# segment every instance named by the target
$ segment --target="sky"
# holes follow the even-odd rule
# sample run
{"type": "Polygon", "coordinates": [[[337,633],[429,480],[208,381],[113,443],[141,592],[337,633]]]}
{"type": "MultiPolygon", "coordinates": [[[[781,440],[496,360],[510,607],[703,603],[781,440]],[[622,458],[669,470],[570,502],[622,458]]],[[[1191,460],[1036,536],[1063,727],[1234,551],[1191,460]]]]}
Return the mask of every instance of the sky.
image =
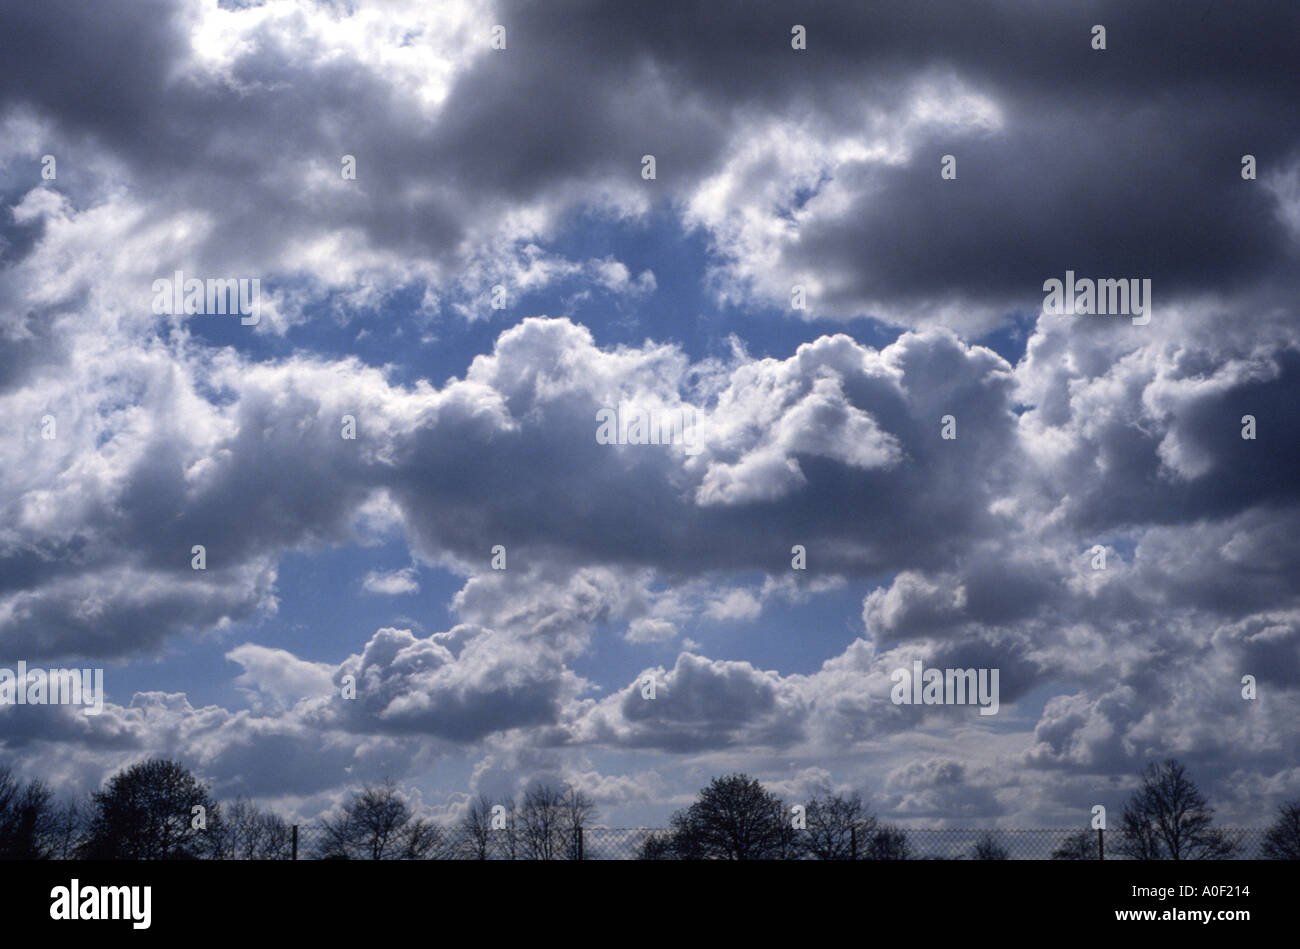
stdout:
{"type": "Polygon", "coordinates": [[[540,780],[584,790],[608,826],[659,826],[715,775],[744,770],[793,802],[821,790],[860,791],[880,817],[911,826],[1085,827],[1095,803],[1118,811],[1149,760],[1179,757],[1226,821],[1257,826],[1300,791],[1300,265],[1300,74],[1294,67],[1300,7],[1243,2],[689,3],[143,0],[132,3],[2,3],[0,11],[0,667],[103,667],[104,710],[0,704],[0,760],[71,795],[150,755],[182,759],[223,799],[244,794],[293,819],[313,820],[363,784],[391,777],[424,813],[452,822],[478,794],[500,799],[540,780]],[[895,703],[894,671],[922,666],[998,671],[999,708],[895,703]],[[255,323],[238,314],[158,312],[156,281],[185,278],[259,281],[255,323]],[[1068,277],[1149,285],[1145,314],[1050,312],[1045,284],[1068,277]],[[690,442],[605,444],[597,420],[619,408],[692,421],[690,442]]]}

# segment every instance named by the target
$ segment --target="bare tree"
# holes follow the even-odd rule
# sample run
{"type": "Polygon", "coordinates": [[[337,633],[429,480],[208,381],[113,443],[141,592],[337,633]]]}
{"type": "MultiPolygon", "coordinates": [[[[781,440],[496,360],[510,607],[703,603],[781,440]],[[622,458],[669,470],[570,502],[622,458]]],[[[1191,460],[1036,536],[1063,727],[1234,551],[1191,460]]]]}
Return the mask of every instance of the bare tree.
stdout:
{"type": "Polygon", "coordinates": [[[487,860],[491,851],[493,830],[491,829],[493,801],[483,794],[477,800],[471,801],[460,823],[463,850],[470,859],[487,860]]]}
{"type": "Polygon", "coordinates": [[[801,860],[809,858],[807,833],[793,827],[790,814],[783,804],[777,821],[775,846],[767,858],[773,860],[801,860]]]}
{"type": "Polygon", "coordinates": [[[221,851],[224,859],[255,860],[281,860],[290,859],[292,855],[292,831],[288,822],[273,813],[260,809],[245,798],[238,798],[223,809],[223,835],[221,851]]]}
{"type": "Polygon", "coordinates": [[[1084,829],[1071,834],[1063,840],[1057,848],[1051,853],[1051,859],[1058,860],[1096,860],[1100,858],[1099,843],[1096,831],[1084,829]]]}
{"type": "Polygon", "coordinates": [[[409,860],[436,859],[447,859],[454,855],[452,847],[442,826],[428,819],[421,817],[412,817],[404,829],[399,839],[401,847],[398,859],[409,860]]]}
{"type": "Polygon", "coordinates": [[[1184,766],[1171,758],[1157,764],[1151,762],[1144,771],[1143,783],[1123,809],[1119,852],[1135,859],[1162,860],[1221,859],[1231,856],[1238,846],[1224,831],[1212,827],[1213,810],[1197,787],[1186,775],[1184,766]]]}
{"type": "Polygon", "coordinates": [[[977,841],[972,851],[971,860],[1005,860],[1009,858],[1009,853],[994,837],[992,833],[986,832],[977,841]]]}
{"type": "Polygon", "coordinates": [[[562,805],[563,791],[548,785],[536,785],[525,791],[519,817],[520,823],[520,834],[527,856],[532,859],[545,860],[555,859],[563,855],[564,849],[561,837],[562,805]]]}
{"type": "Polygon", "coordinates": [[[43,859],[52,856],[57,828],[57,815],[51,792],[39,781],[23,783],[14,778],[8,767],[0,766],[0,859],[22,860],[43,859]]]}
{"type": "Polygon", "coordinates": [[[1285,860],[1300,860],[1300,798],[1280,805],[1278,818],[1267,830],[1263,846],[1263,853],[1268,859],[1285,860]]]}
{"type": "Polygon", "coordinates": [[[539,783],[526,791],[519,813],[519,835],[528,858],[544,860],[576,858],[578,829],[583,827],[594,811],[594,804],[586,794],[568,786],[561,788],[539,783]]]}
{"type": "Polygon", "coordinates": [[[865,859],[872,860],[906,860],[912,858],[912,851],[905,829],[889,825],[882,825],[873,834],[870,841],[865,859]]]}
{"type": "Polygon", "coordinates": [[[51,849],[49,855],[50,859],[68,860],[76,858],[84,841],[88,822],[87,809],[81,799],[70,798],[57,808],[54,814],[53,828],[51,836],[51,849]]]}
{"type": "Polygon", "coordinates": [[[595,811],[594,802],[584,792],[569,786],[565,792],[561,806],[566,830],[568,851],[571,859],[578,859],[578,838],[595,811]]]}
{"type": "Polygon", "coordinates": [[[509,798],[502,802],[505,809],[503,824],[503,829],[493,830],[494,837],[502,842],[507,860],[519,860],[522,852],[519,814],[517,805],[513,798],[509,798]]]}
{"type": "Polygon", "coordinates": [[[397,860],[425,859],[439,855],[445,841],[441,828],[426,819],[415,816],[390,778],[377,785],[368,785],[344,804],[339,818],[322,820],[326,839],[319,853],[323,858],[346,859],[397,860]]]}
{"type": "Polygon", "coordinates": [[[825,860],[845,860],[866,855],[870,839],[876,828],[876,819],[867,812],[857,791],[845,797],[831,793],[829,789],[823,789],[806,806],[806,820],[808,837],[807,850],[814,858],[825,860]]]}

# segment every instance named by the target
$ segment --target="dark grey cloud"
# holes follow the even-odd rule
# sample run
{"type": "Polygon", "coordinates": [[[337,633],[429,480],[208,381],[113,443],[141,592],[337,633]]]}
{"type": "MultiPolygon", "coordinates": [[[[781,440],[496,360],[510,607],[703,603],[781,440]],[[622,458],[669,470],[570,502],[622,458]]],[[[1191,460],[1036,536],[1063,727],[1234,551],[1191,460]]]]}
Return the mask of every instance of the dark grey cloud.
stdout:
{"type": "MultiPolygon", "coordinates": [[[[0,84],[0,108],[33,110],[76,155],[103,148],[160,203],[183,202],[217,212],[204,249],[210,260],[283,260],[286,239],[358,227],[374,247],[424,256],[445,273],[465,266],[465,240],[482,242],[516,204],[549,207],[547,232],[607,191],[630,200],[685,199],[742,148],[756,118],[809,119],[829,134],[862,132],[863,109],[896,109],[917,81],[946,76],[999,111],[996,128],[966,124],[961,98],[942,82],[933,105],[954,108],[953,123],[923,121],[908,133],[902,162],[842,160],[830,172],[847,203],[809,215],[779,256],[780,275],[819,274],[827,286],[814,308],[831,313],[877,312],[906,323],[940,307],[1036,308],[1044,279],[1064,273],[1150,277],[1163,304],[1197,293],[1251,290],[1293,294],[1297,282],[1289,237],[1265,182],[1242,182],[1239,157],[1255,153],[1265,179],[1300,161],[1300,141],[1288,117],[1299,92],[1287,38],[1300,26],[1295,10],[1261,3],[1174,10],[1161,3],[1096,3],[1080,9],[1026,2],[931,7],[899,2],[858,6],[674,3],[648,10],[577,1],[507,3],[495,15],[511,37],[506,51],[486,51],[486,25],[449,38],[427,23],[414,30],[409,42],[461,52],[445,98],[430,111],[398,75],[356,58],[324,55],[319,33],[296,43],[283,22],[269,18],[245,33],[227,68],[219,72],[191,50],[191,31],[200,20],[197,6],[144,4],[109,12],[67,3],[5,9],[5,34],[23,37],[0,84]],[[357,181],[320,190],[344,153],[359,155],[357,181]],[[638,177],[641,154],[658,157],[661,177],[650,187],[638,177]],[[791,51],[788,32],[795,21],[809,28],[809,50],[791,51]],[[958,180],[939,181],[938,158],[958,155],[958,180]],[[1106,25],[1108,50],[1090,49],[1089,28],[1106,25]]],[[[719,232],[717,250],[725,264],[741,251],[719,232]]]]}
{"type": "MultiPolygon", "coordinates": [[[[843,7],[780,4],[668,5],[642,11],[574,1],[557,13],[551,4],[524,3],[501,16],[520,33],[521,58],[583,56],[598,89],[617,99],[631,64],[653,63],[673,83],[687,117],[697,102],[711,103],[718,114],[821,114],[833,128],[853,128],[854,105],[891,105],[918,75],[950,75],[997,106],[1004,118],[999,128],[927,129],[912,144],[907,161],[892,165],[845,162],[835,177],[851,198],[837,213],[810,217],[780,262],[789,274],[824,273],[835,285],[817,303],[833,312],[854,313],[879,301],[895,312],[922,311],[940,301],[1037,308],[1043,280],[1072,268],[1080,274],[1149,276],[1166,302],[1186,295],[1256,287],[1294,294],[1294,249],[1268,190],[1240,178],[1240,156],[1254,153],[1264,175],[1277,175],[1300,159],[1300,138],[1288,116],[1300,92],[1288,40],[1300,26],[1297,11],[1257,2],[1202,10],[1157,3],[1096,3],[1080,7],[1008,2],[949,6],[890,3],[843,7]],[[797,54],[789,48],[789,27],[796,22],[809,28],[809,50],[797,54]],[[939,180],[939,157],[958,155],[958,180],[939,180]],[[1089,47],[1093,23],[1107,27],[1107,50],[1089,47]]],[[[680,160],[682,178],[707,172],[694,149],[680,160]]],[[[653,110],[641,110],[647,140],[660,128],[653,110]]],[[[677,159],[670,130],[661,150],[677,159]]],[[[506,101],[526,99],[523,80],[506,101]]],[[[567,99],[555,101],[561,126],[567,99]]]]}

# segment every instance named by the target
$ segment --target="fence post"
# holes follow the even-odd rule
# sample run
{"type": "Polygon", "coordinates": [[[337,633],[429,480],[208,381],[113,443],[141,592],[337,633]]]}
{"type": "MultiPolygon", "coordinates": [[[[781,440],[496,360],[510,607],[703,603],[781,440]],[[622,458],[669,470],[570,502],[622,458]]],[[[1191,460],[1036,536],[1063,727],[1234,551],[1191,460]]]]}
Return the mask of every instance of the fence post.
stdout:
{"type": "Polygon", "coordinates": [[[856,826],[851,826],[850,830],[851,832],[851,860],[857,860],[857,847],[856,826]]]}
{"type": "Polygon", "coordinates": [[[576,839],[577,847],[577,860],[581,862],[584,858],[584,841],[583,828],[580,824],[577,828],[577,835],[576,839]]]}
{"type": "Polygon", "coordinates": [[[1104,832],[1102,828],[1098,828],[1099,860],[1104,860],[1104,832]]]}
{"type": "Polygon", "coordinates": [[[298,850],[299,828],[298,824],[292,824],[292,860],[296,861],[298,858],[298,850]]]}

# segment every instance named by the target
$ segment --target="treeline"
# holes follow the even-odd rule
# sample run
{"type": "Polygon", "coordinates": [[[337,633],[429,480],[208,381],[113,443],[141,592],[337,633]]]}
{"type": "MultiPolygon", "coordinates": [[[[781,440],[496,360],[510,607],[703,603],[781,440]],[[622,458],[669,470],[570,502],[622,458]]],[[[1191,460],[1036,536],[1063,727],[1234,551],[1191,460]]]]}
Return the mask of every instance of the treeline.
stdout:
{"type": "MultiPolygon", "coordinates": [[[[911,859],[916,855],[903,828],[880,824],[855,793],[846,796],[825,791],[804,804],[802,821],[792,815],[795,809],[745,774],[714,779],[691,806],[674,814],[666,831],[649,836],[638,853],[642,859],[683,859],[768,860],[772,859],[877,860],[911,859]]],[[[1227,859],[1239,854],[1242,842],[1213,821],[1214,810],[1178,760],[1168,759],[1147,765],[1139,787],[1123,807],[1118,826],[1108,835],[1115,854],[1141,860],[1227,859]]],[[[1274,823],[1264,833],[1262,852],[1267,859],[1300,859],[1300,803],[1299,799],[1281,805],[1274,823]]],[[[1099,860],[1101,846],[1096,830],[1081,830],[1067,837],[1051,854],[1052,860],[1099,860]]],[[[1004,860],[1011,856],[991,832],[980,837],[966,856],[976,860],[1004,860]]]]}
{"type": "Polygon", "coordinates": [[[534,860],[577,859],[580,855],[580,832],[594,814],[594,803],[582,792],[572,788],[538,784],[526,791],[520,800],[494,801],[483,796],[469,805],[462,820],[452,826],[439,824],[413,814],[392,783],[369,785],[344,804],[338,817],[321,821],[316,841],[306,851],[321,859],[503,859],[534,860]]]}
{"type": "Polygon", "coordinates": [[[288,859],[291,855],[292,827],[287,821],[240,798],[219,806],[212,798],[207,787],[179,763],[155,758],[119,771],[87,799],[58,802],[42,781],[20,782],[7,767],[0,766],[0,859],[40,860],[45,859],[157,860],[174,859],[288,859]]]}
{"type": "MultiPolygon", "coordinates": [[[[295,832],[290,822],[241,798],[218,804],[207,786],[179,762],[153,759],[123,769],[83,801],[58,802],[42,781],[23,782],[0,765],[0,860],[76,859],[141,860],[228,859],[291,859],[295,832]]],[[[334,815],[309,825],[298,844],[301,857],[356,860],[494,859],[543,860],[601,857],[583,849],[584,832],[595,816],[594,802],[578,789],[537,784],[516,799],[477,798],[455,824],[441,824],[416,814],[390,780],[353,792],[334,815]]],[[[744,773],[714,778],[693,803],[673,815],[666,829],[639,835],[629,856],[647,860],[902,860],[918,858],[905,828],[880,822],[858,795],[820,792],[796,808],[744,773]]],[[[1180,763],[1171,759],[1147,766],[1141,783],[1106,836],[1106,853],[1151,860],[1221,859],[1235,856],[1241,843],[1213,823],[1213,810],[1180,763]]],[[[1300,801],[1283,803],[1274,822],[1264,833],[1262,854],[1270,859],[1300,859],[1300,801]]],[[[1099,858],[1097,832],[1083,829],[1065,839],[1051,855],[1053,859],[1083,860],[1099,858]]],[[[980,860],[1008,859],[1008,852],[990,832],[980,837],[964,856],[980,860]]]]}
{"type": "MultiPolygon", "coordinates": [[[[56,802],[53,794],[41,781],[20,782],[7,767],[0,766],[0,859],[186,860],[190,859],[287,860],[293,856],[294,828],[287,820],[242,798],[219,804],[207,786],[179,762],[154,758],[118,772],[85,801],[56,802]]],[[[353,792],[335,815],[310,824],[299,845],[300,856],[323,859],[402,860],[505,857],[511,859],[572,859],[578,856],[578,831],[594,813],[593,803],[582,791],[537,784],[518,801],[494,802],[484,798],[472,803],[457,826],[446,826],[417,815],[390,780],[353,792]]]]}
{"type": "Polygon", "coordinates": [[[735,774],[714,779],[690,806],[673,814],[668,830],[648,836],[641,846],[638,858],[653,860],[756,860],[817,858],[831,860],[853,859],[902,860],[912,856],[904,829],[878,824],[856,793],[846,796],[824,792],[805,803],[804,828],[798,828],[790,807],[749,775],[735,774]]]}

